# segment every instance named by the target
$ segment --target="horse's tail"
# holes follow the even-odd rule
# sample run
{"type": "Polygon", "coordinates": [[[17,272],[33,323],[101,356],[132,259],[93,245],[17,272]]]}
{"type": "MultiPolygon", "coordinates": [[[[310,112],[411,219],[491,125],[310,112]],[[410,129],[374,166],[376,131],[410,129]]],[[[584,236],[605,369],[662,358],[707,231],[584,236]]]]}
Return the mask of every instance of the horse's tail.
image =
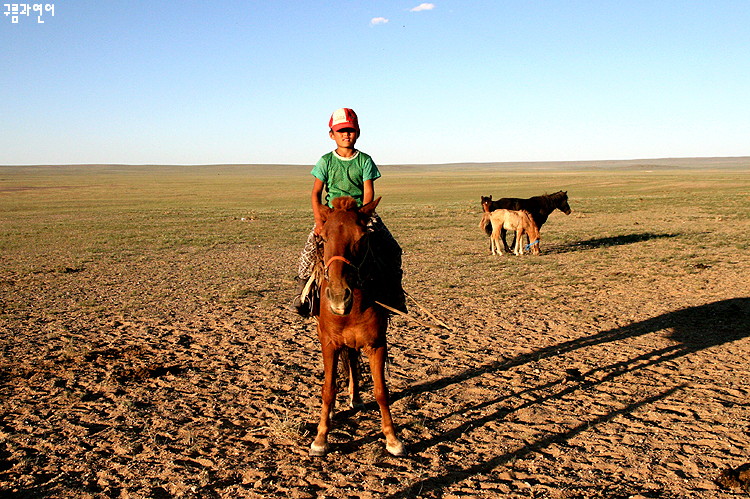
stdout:
{"type": "Polygon", "coordinates": [[[487,236],[491,236],[492,233],[491,214],[487,212],[484,212],[482,218],[480,222],[479,227],[481,229],[485,232],[487,236]]]}

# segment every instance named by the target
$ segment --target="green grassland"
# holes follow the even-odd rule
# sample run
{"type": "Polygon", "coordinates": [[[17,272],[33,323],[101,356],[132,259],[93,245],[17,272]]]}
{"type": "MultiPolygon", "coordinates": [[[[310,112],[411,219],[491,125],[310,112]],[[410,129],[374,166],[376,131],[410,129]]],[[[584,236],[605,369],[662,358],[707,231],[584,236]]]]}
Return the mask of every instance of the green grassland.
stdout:
{"type": "MultiPolygon", "coordinates": [[[[206,250],[234,245],[263,246],[284,250],[300,246],[311,224],[309,193],[312,181],[307,167],[271,165],[231,166],[98,166],[0,167],[0,246],[5,266],[17,264],[41,265],[59,260],[58,265],[71,265],[107,254],[122,257],[152,255],[157,258],[171,251],[206,250]]],[[[561,247],[578,242],[642,234],[678,234],[688,253],[700,252],[703,247],[716,251],[742,251],[748,248],[748,231],[731,229],[747,225],[750,214],[750,159],[747,168],[655,168],[649,164],[619,168],[585,168],[564,164],[525,169],[521,166],[458,165],[383,167],[383,178],[376,183],[377,194],[384,196],[379,211],[407,251],[426,251],[439,240],[452,239],[448,253],[480,253],[485,244],[477,227],[480,195],[524,197],[566,189],[575,215],[569,218],[556,211],[542,233],[545,246],[561,247]]]]}
{"type": "MultiPolygon", "coordinates": [[[[560,257],[576,249],[590,249],[564,265],[600,265],[607,260],[607,248],[637,241],[645,253],[631,256],[643,262],[672,260],[686,265],[707,264],[747,251],[750,210],[750,159],[701,166],[700,159],[674,166],[633,163],[577,166],[572,164],[383,166],[383,178],[376,183],[377,194],[383,196],[379,212],[404,248],[407,269],[411,261],[421,269],[440,268],[447,261],[473,268],[477,256],[486,255],[486,238],[478,228],[480,195],[524,197],[566,189],[574,215],[553,214],[544,229],[542,249],[559,257],[543,259],[503,259],[503,263],[483,262],[499,272],[516,272],[520,269],[560,266],[560,257]]],[[[241,247],[265,249],[289,260],[290,268],[311,226],[309,167],[280,165],[154,166],[110,166],[0,167],[0,242],[4,271],[25,272],[40,268],[76,268],[101,258],[125,261],[135,258],[158,261],[174,254],[241,247]]]]}
{"type": "MultiPolygon", "coordinates": [[[[54,247],[63,240],[69,248],[87,252],[109,243],[111,249],[128,249],[140,240],[168,247],[186,245],[208,246],[236,242],[248,234],[230,231],[221,222],[245,217],[277,227],[274,233],[283,243],[290,233],[297,234],[299,224],[310,225],[309,191],[312,183],[307,167],[271,165],[231,166],[98,166],[0,167],[0,205],[3,227],[2,248],[7,251],[28,244],[35,248],[54,247]]],[[[714,216],[734,219],[747,216],[750,160],[746,169],[649,169],[574,169],[554,168],[526,171],[522,168],[480,167],[474,165],[382,167],[384,177],[376,183],[377,193],[384,197],[379,212],[387,213],[396,227],[415,219],[437,228],[452,224],[439,218],[460,218],[460,212],[478,211],[480,195],[525,197],[562,189],[568,191],[574,210],[625,216],[669,208],[692,211],[694,216],[714,216]]],[[[269,235],[268,244],[277,238],[269,235]]]]}

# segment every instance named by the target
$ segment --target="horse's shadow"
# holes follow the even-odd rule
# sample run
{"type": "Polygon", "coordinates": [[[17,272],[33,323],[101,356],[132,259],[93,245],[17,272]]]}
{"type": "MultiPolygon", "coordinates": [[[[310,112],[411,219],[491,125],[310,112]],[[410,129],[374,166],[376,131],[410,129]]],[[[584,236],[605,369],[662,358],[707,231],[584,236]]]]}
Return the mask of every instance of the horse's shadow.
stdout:
{"type": "MultiPolygon", "coordinates": [[[[508,413],[522,408],[552,400],[558,400],[578,390],[592,386],[589,376],[593,374],[605,374],[594,385],[614,379],[626,373],[673,360],[688,354],[741,339],[750,335],[750,298],[736,298],[667,313],[644,321],[602,332],[592,336],[562,343],[506,360],[486,364],[446,378],[414,386],[394,395],[395,398],[431,391],[485,374],[502,371],[529,361],[552,357],[590,346],[636,337],[668,329],[668,335],[676,344],[647,352],[627,361],[597,368],[591,371],[577,383],[552,382],[525,391],[538,391],[541,395],[512,409],[502,408],[485,416],[471,420],[427,441],[414,443],[411,447],[412,452],[419,452],[440,443],[449,441],[471,429],[505,417],[508,413]],[[548,393],[556,388],[558,392],[548,393]]],[[[486,473],[499,466],[554,443],[564,442],[590,427],[620,414],[627,414],[642,406],[651,404],[668,397],[681,389],[683,385],[676,385],[659,393],[607,414],[593,418],[570,430],[548,435],[517,450],[499,455],[483,463],[452,471],[436,480],[432,479],[421,481],[397,493],[392,497],[411,497],[415,492],[441,488],[474,475],[486,473]]],[[[510,397],[500,397],[493,400],[481,402],[471,409],[493,406],[510,397]]]]}
{"type": "MultiPolygon", "coordinates": [[[[526,363],[556,356],[587,347],[641,336],[659,331],[668,331],[668,336],[676,342],[666,347],[649,351],[628,360],[594,368],[577,379],[562,379],[526,389],[521,392],[480,402],[469,408],[461,407],[463,413],[502,404],[494,412],[472,419],[427,440],[410,444],[409,449],[412,455],[452,440],[473,429],[504,418],[508,414],[530,406],[561,399],[577,391],[616,379],[624,374],[665,363],[695,352],[729,343],[750,336],[750,298],[735,298],[699,306],[682,309],[629,325],[612,329],[587,337],[561,343],[501,361],[490,362],[444,378],[415,385],[392,395],[393,400],[436,390],[483,375],[501,372],[526,363]],[[508,408],[507,403],[511,401],[526,400],[515,407],[508,408]]],[[[391,497],[413,497],[415,493],[440,489],[475,475],[485,474],[500,466],[555,443],[562,443],[597,424],[607,421],[618,415],[628,414],[639,408],[664,399],[683,389],[684,385],[676,384],[658,393],[601,416],[592,417],[576,427],[557,433],[549,434],[516,450],[498,455],[482,463],[453,470],[440,477],[432,477],[416,483],[397,493],[391,497]]],[[[432,418],[424,424],[438,423],[452,417],[455,413],[432,418]]],[[[351,450],[356,447],[358,442],[350,442],[351,450]]],[[[367,436],[358,443],[366,441],[367,436]]]]}
{"type": "Polygon", "coordinates": [[[671,312],[640,322],[602,332],[591,336],[553,345],[506,360],[490,362],[482,366],[467,369],[453,376],[415,385],[392,395],[394,400],[425,392],[432,391],[488,373],[506,370],[533,360],[539,360],[595,345],[639,336],[666,329],[671,329],[670,337],[679,342],[677,346],[680,351],[684,351],[683,355],[716,345],[738,340],[750,334],[750,298],[735,298],[694,307],[690,307],[671,312]]]}
{"type": "Polygon", "coordinates": [[[646,233],[637,233],[591,239],[561,244],[553,244],[545,245],[544,249],[546,253],[567,253],[595,249],[604,247],[619,246],[637,243],[654,239],[671,238],[678,237],[679,234],[644,232],[646,233]]]}

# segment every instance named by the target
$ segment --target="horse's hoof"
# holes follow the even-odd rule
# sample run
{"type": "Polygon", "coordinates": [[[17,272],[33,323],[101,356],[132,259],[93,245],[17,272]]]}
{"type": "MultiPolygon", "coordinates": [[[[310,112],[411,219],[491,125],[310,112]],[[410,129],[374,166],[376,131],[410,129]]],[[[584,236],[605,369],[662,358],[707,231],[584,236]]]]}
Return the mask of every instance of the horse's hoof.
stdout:
{"type": "Polygon", "coordinates": [[[391,455],[399,457],[406,455],[406,451],[404,445],[398,440],[396,445],[390,445],[386,444],[386,449],[391,455]]]}
{"type": "Polygon", "coordinates": [[[329,445],[327,443],[323,445],[318,445],[313,442],[310,448],[309,455],[312,457],[320,457],[325,456],[329,449],[329,445]]]}

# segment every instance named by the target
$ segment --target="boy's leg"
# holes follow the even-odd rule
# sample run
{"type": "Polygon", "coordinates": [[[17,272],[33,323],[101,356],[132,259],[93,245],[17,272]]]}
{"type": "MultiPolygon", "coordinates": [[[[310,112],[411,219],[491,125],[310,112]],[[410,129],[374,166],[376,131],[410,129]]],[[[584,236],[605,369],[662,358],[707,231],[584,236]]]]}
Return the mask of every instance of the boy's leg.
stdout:
{"type": "Polygon", "coordinates": [[[309,279],[312,274],[314,266],[320,257],[319,252],[320,238],[311,231],[300,256],[298,268],[297,287],[296,293],[290,308],[303,317],[310,317],[313,311],[312,303],[315,291],[311,291],[307,296],[301,296],[309,279]]]}
{"type": "Polygon", "coordinates": [[[402,285],[402,251],[400,246],[377,214],[373,214],[367,226],[375,240],[376,252],[376,258],[382,262],[383,270],[379,273],[382,277],[381,292],[384,295],[379,297],[384,303],[405,313],[407,312],[404,291],[402,285]]]}

